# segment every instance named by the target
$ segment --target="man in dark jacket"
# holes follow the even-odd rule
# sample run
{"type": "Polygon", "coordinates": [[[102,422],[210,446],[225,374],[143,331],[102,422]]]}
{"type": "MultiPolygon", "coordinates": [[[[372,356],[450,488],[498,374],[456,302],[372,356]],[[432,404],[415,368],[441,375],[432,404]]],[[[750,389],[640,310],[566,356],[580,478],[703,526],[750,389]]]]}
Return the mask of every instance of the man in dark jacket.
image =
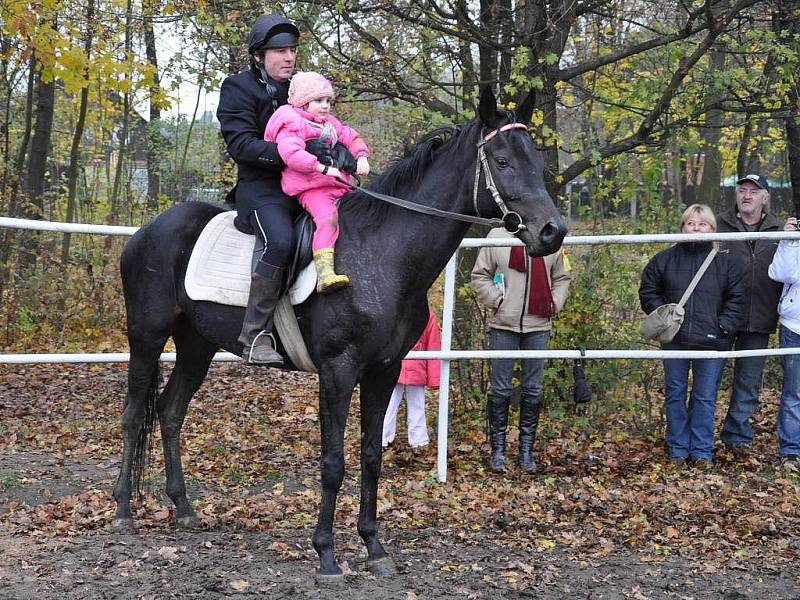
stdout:
{"type": "MultiPolygon", "coordinates": [[[[299,210],[297,202],[283,193],[280,183],[282,163],[275,144],[264,141],[264,132],[268,119],[277,108],[287,102],[289,82],[294,70],[299,31],[295,25],[280,15],[266,15],[258,18],[253,25],[248,41],[251,68],[226,78],[222,85],[217,115],[228,151],[238,166],[238,177],[235,192],[235,202],[239,219],[249,224],[257,237],[255,264],[252,275],[248,304],[239,340],[243,345],[242,359],[248,364],[279,366],[283,364],[282,356],[276,352],[272,329],[274,311],[278,303],[285,269],[289,262],[294,244],[293,220],[299,210]]],[[[330,152],[323,144],[306,148],[326,164],[331,164],[330,152]]]]}
{"type": "MultiPolygon", "coordinates": [[[[771,240],[750,240],[725,243],[738,261],[744,275],[746,298],[744,320],[736,333],[734,350],[762,349],[767,347],[770,334],[775,330],[778,318],[777,307],[781,292],[781,284],[773,281],[768,276],[768,269],[779,242],[771,240]]],[[[735,358],[733,384],[728,411],[721,434],[722,441],[738,459],[747,458],[753,440],[753,432],[749,421],[758,404],[765,361],[764,357],[735,358]]],[[[766,179],[758,174],[748,174],[737,181],[736,196],[736,207],[718,216],[718,232],[758,232],[781,231],[783,223],[768,211],[769,189],[766,179]]]]}

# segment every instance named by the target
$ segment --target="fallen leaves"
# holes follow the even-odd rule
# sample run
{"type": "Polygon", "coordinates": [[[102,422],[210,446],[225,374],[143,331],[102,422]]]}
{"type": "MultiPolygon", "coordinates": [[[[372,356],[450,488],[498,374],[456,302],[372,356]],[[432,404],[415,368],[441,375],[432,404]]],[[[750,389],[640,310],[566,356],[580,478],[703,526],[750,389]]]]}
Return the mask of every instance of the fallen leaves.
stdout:
{"type": "MultiPolygon", "coordinates": [[[[379,525],[389,531],[436,527],[463,543],[479,536],[501,532],[500,544],[527,548],[533,553],[548,553],[563,547],[587,557],[605,557],[623,548],[641,551],[641,562],[659,563],[670,555],[722,556],[764,548],[788,558],[798,551],[788,540],[800,529],[798,479],[791,473],[774,470],[763,456],[757,468],[721,463],[710,473],[674,470],[664,463],[662,440],[637,437],[625,414],[615,414],[589,428],[545,418],[536,451],[542,474],[524,479],[515,469],[505,476],[489,475],[484,466],[486,443],[479,424],[463,423],[451,439],[450,481],[443,486],[436,480],[436,447],[413,452],[399,440],[386,457],[378,499],[379,525]]],[[[235,365],[217,365],[191,405],[182,433],[185,475],[197,515],[207,527],[269,531],[277,528],[310,529],[315,525],[319,503],[319,452],[315,378],[311,375],[270,371],[267,380],[235,365]]],[[[115,477],[120,451],[119,411],[124,397],[126,371],[122,366],[48,366],[0,370],[0,451],[31,457],[15,472],[0,476],[0,524],[37,536],[74,536],[109,524],[116,508],[108,484],[94,490],[94,481],[115,477]],[[46,491],[59,476],[67,477],[81,491],[48,497],[46,491]]],[[[345,440],[347,473],[337,507],[336,528],[354,528],[359,512],[359,443],[358,402],[353,402],[345,440]]],[[[135,519],[143,527],[162,527],[175,517],[169,500],[148,493],[134,504],[135,519]]],[[[544,575],[523,562],[502,569],[510,584],[523,586],[544,575]]],[[[165,483],[157,429],[148,487],[158,493],[165,483]]],[[[268,547],[284,560],[305,560],[310,549],[276,542],[268,547]]],[[[148,556],[169,562],[182,560],[180,547],[162,546],[148,556]]],[[[442,573],[456,573],[471,566],[447,561],[437,567],[442,573]]]]}

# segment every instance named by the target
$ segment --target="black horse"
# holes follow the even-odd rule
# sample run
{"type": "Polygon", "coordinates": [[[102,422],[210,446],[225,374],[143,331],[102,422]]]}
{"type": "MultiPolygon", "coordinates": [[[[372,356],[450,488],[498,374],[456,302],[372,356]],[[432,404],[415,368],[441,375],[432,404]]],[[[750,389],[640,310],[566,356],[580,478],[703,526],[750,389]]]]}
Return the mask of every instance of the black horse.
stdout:
{"type": "MultiPolygon", "coordinates": [[[[428,317],[426,294],[463,238],[470,225],[438,216],[423,215],[353,192],[341,204],[336,267],[353,278],[350,287],[328,296],[314,295],[295,308],[301,331],[319,373],[319,418],[321,430],[321,507],[312,542],[320,558],[319,577],[342,578],[334,553],[333,521],[337,496],[345,474],[343,439],[353,389],[360,383],[361,427],[361,502],[357,528],[368,552],[368,566],[373,573],[391,576],[395,571],[394,563],[380,543],[376,519],[377,487],[381,469],[381,434],[384,415],[404,357],[424,329],[428,317]]],[[[140,229],[126,245],[121,260],[130,349],[128,392],[122,417],[123,451],[120,473],[113,493],[118,506],[113,527],[129,530],[133,525],[130,501],[145,462],[148,437],[157,415],[160,423],[166,471],[166,492],[175,503],[177,524],[188,527],[200,524],[187,498],[180,454],[180,432],[191,398],[203,381],[215,352],[221,348],[240,355],[243,347],[237,341],[245,309],[188,299],[183,283],[189,257],[202,228],[225,208],[202,203],[184,203],[172,207],[140,229]],[[171,335],[177,350],[177,361],[163,392],[158,393],[159,355],[171,335]]],[[[532,111],[532,97],[519,108],[517,121],[512,113],[499,111],[492,91],[482,91],[478,119],[466,125],[433,132],[408,156],[398,161],[378,179],[373,189],[432,207],[468,215],[492,217],[515,213],[523,225],[517,234],[533,257],[552,253],[558,249],[567,231],[543,183],[541,158],[525,128],[532,111]]],[[[280,340],[277,348],[285,356],[280,340]]]]}

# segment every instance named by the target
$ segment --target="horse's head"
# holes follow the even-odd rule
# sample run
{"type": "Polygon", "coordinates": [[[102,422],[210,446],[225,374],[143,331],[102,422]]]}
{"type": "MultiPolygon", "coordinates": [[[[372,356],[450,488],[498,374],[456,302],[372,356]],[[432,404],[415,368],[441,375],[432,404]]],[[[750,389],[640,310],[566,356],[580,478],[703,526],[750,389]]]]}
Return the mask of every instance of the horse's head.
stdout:
{"type": "Polygon", "coordinates": [[[498,112],[495,95],[488,87],[482,91],[479,108],[479,118],[483,136],[479,143],[479,154],[478,159],[483,176],[478,183],[478,209],[492,205],[491,213],[502,215],[507,228],[524,242],[530,256],[544,256],[558,250],[568,230],[560,216],[553,200],[546,190],[543,174],[543,161],[524,124],[529,122],[533,109],[533,93],[529,94],[518,110],[516,120],[511,112],[498,112]]]}

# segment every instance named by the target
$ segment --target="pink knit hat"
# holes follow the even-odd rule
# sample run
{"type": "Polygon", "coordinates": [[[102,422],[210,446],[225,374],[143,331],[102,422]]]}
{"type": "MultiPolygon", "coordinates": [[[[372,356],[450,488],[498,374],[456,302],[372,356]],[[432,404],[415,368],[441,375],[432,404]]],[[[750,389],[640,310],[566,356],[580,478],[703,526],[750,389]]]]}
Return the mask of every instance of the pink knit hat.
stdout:
{"type": "Polygon", "coordinates": [[[288,95],[288,103],[295,107],[302,107],[312,101],[325,97],[334,98],[334,93],[332,85],[325,77],[318,73],[314,72],[298,72],[292,77],[289,88],[288,95]]]}

